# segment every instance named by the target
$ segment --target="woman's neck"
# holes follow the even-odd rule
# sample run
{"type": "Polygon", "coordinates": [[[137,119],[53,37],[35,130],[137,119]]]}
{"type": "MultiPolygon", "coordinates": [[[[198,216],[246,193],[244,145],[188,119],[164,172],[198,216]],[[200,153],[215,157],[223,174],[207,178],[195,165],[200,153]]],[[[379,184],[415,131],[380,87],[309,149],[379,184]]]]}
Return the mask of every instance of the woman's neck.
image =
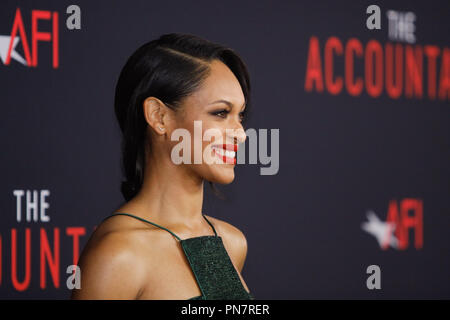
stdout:
{"type": "Polygon", "coordinates": [[[156,162],[157,165],[151,165],[144,175],[144,180],[141,189],[137,195],[132,201],[141,208],[143,217],[152,218],[166,225],[183,225],[187,227],[193,227],[197,226],[199,222],[203,223],[202,212],[204,180],[186,169],[188,167],[178,166],[173,163],[162,165],[163,162],[156,162]]]}

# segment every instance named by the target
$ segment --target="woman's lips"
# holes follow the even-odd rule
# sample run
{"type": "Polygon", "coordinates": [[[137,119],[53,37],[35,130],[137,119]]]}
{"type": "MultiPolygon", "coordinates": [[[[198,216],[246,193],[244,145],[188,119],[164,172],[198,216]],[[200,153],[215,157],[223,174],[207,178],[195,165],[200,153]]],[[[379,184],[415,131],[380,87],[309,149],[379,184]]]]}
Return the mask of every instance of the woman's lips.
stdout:
{"type": "Polygon", "coordinates": [[[236,144],[214,144],[216,145],[212,145],[212,147],[220,148],[226,150],[237,152],[238,148],[238,145],[236,144]]]}
{"type": "Polygon", "coordinates": [[[236,159],[237,145],[231,144],[222,144],[220,145],[213,145],[212,148],[214,152],[215,155],[220,156],[218,157],[222,159],[222,161],[228,164],[236,164],[236,159]]]}

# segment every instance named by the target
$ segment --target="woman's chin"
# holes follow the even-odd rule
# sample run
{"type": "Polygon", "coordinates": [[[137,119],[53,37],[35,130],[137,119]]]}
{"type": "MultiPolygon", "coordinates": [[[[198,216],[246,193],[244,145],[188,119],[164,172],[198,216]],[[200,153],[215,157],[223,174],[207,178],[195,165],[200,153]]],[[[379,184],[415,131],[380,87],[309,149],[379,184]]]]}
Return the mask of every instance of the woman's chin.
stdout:
{"type": "Polygon", "coordinates": [[[207,179],[210,181],[214,183],[223,184],[229,184],[234,181],[235,176],[234,172],[234,168],[230,167],[232,168],[221,169],[223,168],[217,170],[217,172],[214,172],[213,175],[212,179],[207,179]]]}

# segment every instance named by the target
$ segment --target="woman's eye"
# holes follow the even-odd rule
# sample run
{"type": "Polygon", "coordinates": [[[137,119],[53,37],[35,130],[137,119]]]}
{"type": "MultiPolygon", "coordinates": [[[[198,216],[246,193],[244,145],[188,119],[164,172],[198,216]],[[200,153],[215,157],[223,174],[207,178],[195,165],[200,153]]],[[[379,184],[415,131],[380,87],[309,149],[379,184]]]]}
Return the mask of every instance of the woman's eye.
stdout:
{"type": "Polygon", "coordinates": [[[220,111],[214,112],[213,114],[223,118],[227,116],[226,115],[228,114],[228,111],[226,110],[222,110],[220,111]]]}
{"type": "MultiPolygon", "coordinates": [[[[216,116],[218,116],[222,118],[226,118],[226,117],[229,112],[228,110],[221,110],[219,111],[211,113],[216,116]]],[[[246,115],[245,112],[240,112],[239,115],[239,119],[241,122],[245,119],[246,115]]]]}

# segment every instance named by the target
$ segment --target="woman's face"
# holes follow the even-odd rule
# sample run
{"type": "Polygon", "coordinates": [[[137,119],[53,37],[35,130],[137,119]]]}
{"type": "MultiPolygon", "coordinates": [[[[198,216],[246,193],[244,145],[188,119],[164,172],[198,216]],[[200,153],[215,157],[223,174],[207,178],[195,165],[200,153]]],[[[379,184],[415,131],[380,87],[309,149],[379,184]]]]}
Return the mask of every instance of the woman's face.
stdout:
{"type": "MultiPolygon", "coordinates": [[[[229,68],[219,60],[214,60],[210,66],[210,73],[198,90],[183,100],[181,109],[173,115],[176,128],[183,128],[187,130],[190,136],[191,160],[189,164],[183,163],[186,169],[209,181],[224,184],[231,183],[234,179],[234,170],[237,152],[237,145],[245,141],[246,135],[242,125],[242,112],[245,107],[245,98],[238,80],[229,68]],[[224,144],[231,149],[226,152],[224,144]],[[195,163],[198,159],[200,159],[201,163],[195,163]],[[202,147],[194,147],[195,144],[202,147]]],[[[179,141],[171,141],[172,149],[179,141]]],[[[182,157],[184,151],[174,153],[182,157]]]]}

